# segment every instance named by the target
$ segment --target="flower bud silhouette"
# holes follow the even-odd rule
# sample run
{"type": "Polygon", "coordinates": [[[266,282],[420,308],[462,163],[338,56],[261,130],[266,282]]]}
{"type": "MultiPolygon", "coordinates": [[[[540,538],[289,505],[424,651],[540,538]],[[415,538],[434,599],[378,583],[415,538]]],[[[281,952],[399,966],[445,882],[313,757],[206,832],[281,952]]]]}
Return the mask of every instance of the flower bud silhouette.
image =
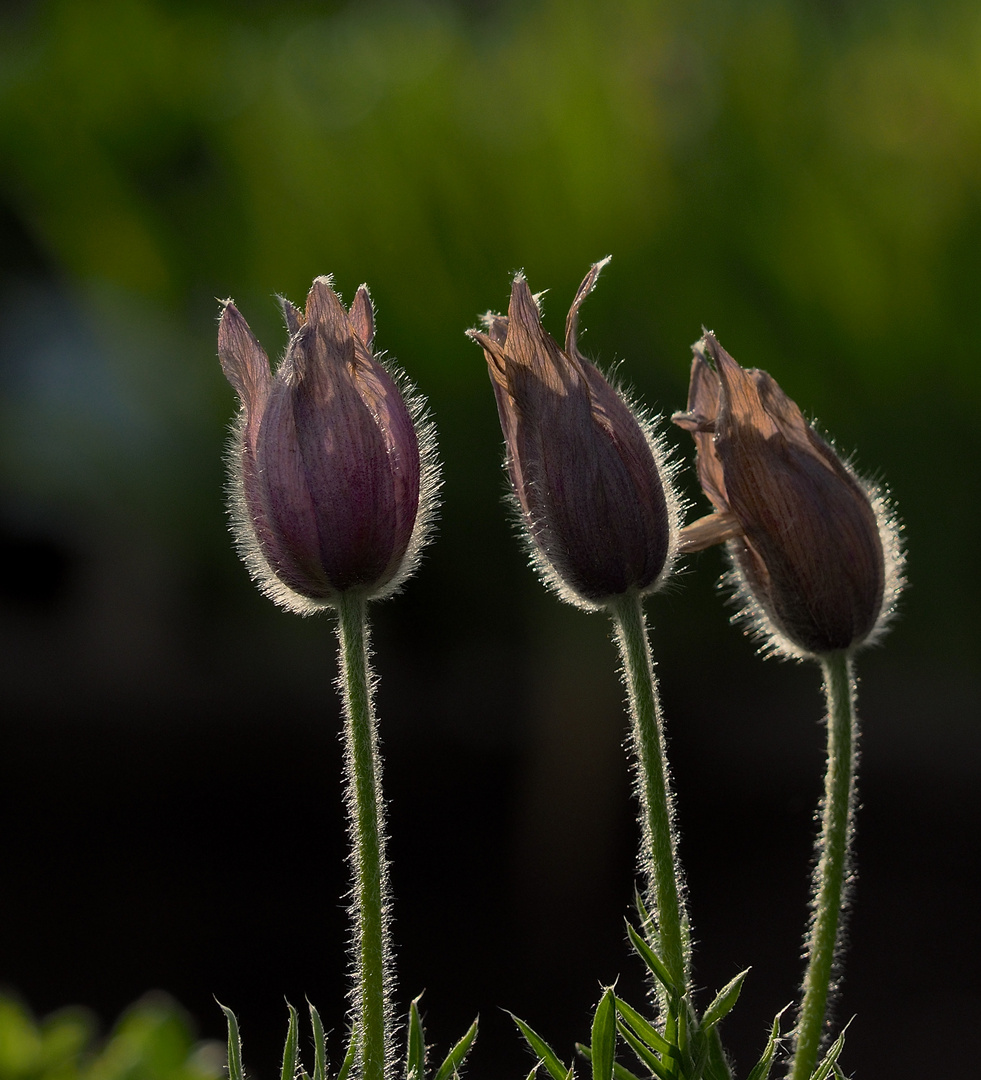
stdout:
{"type": "Polygon", "coordinates": [[[567,316],[564,351],[542,327],[540,309],[522,274],[514,279],[507,317],[491,314],[483,317],[487,332],[467,331],[484,348],[506,444],[510,479],[541,573],[565,599],[584,607],[602,607],[611,598],[629,591],[649,592],[662,580],[671,561],[676,514],[674,498],[665,480],[660,446],[647,425],[577,348],[578,312],[608,260],[593,265],[580,287],[567,316]]]}
{"type": "Polygon", "coordinates": [[[238,547],[254,579],[275,602],[302,615],[336,605],[339,595],[351,589],[371,599],[392,593],[414,568],[433,514],[435,478],[431,426],[421,418],[421,407],[414,395],[403,396],[400,376],[393,376],[372,352],[373,311],[366,285],[359,289],[349,310],[345,310],[327,277],[317,277],[308,294],[305,312],[281,300],[290,336],[286,354],[273,376],[266,354],[232,301],[225,301],[219,325],[218,346],[222,368],[243,404],[230,452],[231,510],[238,547]]]}
{"type": "Polygon", "coordinates": [[[795,657],[816,656],[852,648],[879,635],[892,612],[901,584],[902,556],[896,526],[881,495],[861,481],[804,419],[800,410],[766,371],[743,369],[720,345],[714,335],[707,332],[695,346],[687,412],[674,414],[673,421],[695,436],[699,480],[717,513],[684,529],[681,547],[689,552],[728,539],[746,606],[743,612],[776,650],[795,657]]]}

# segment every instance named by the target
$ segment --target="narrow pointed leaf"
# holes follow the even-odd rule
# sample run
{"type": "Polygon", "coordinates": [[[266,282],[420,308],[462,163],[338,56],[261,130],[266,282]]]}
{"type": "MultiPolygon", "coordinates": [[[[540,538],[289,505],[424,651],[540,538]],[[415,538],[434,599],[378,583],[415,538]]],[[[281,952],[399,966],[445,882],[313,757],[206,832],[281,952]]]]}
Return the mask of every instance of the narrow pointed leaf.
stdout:
{"type": "Polygon", "coordinates": [[[572,1075],[573,1070],[565,1066],[545,1040],[528,1025],[513,1014],[509,1013],[533,1051],[545,1066],[553,1080],[565,1080],[572,1075]]]}
{"type": "Polygon", "coordinates": [[[703,1015],[701,1025],[702,1029],[711,1027],[728,1014],[737,1002],[743,983],[750,969],[746,969],[731,980],[716,996],[703,1015]]]}
{"type": "MultiPolygon", "coordinates": [[[[613,1071],[613,1080],[640,1080],[640,1078],[618,1063],[614,1062],[613,1071]]],[[[591,1048],[581,1043],[576,1043],[576,1050],[588,1061],[593,1062],[593,1057],[591,1048]]],[[[570,1070],[570,1079],[572,1075],[572,1070],[570,1070]]]]}
{"type": "Polygon", "coordinates": [[[218,1002],[226,1018],[228,1034],[227,1064],[229,1080],[245,1080],[242,1064],[241,1053],[241,1041],[236,1017],[232,1010],[218,1002]]]}
{"type": "Polygon", "coordinates": [[[315,1058],[313,1080],[327,1080],[326,1045],[326,1037],[318,1010],[308,1001],[311,1023],[313,1029],[315,1058]]]}
{"type": "Polygon", "coordinates": [[[776,1049],[780,1041],[780,1024],[782,1016],[790,1006],[786,1005],[774,1018],[768,1040],[761,1057],[748,1076],[746,1080],[768,1080],[776,1049]]]}
{"type": "Polygon", "coordinates": [[[631,1048],[642,1064],[659,1080],[673,1080],[673,1073],[662,1061],[653,1050],[634,1034],[626,1024],[621,1022],[617,1024],[621,1035],[631,1048]]]}
{"type": "Polygon", "coordinates": [[[656,933],[654,921],[646,906],[641,893],[635,886],[634,893],[634,900],[637,911],[641,920],[641,927],[644,932],[652,935],[656,933]]]}
{"type": "Polygon", "coordinates": [[[457,1070],[466,1057],[476,1037],[478,1029],[478,1021],[476,1018],[472,1025],[461,1039],[454,1045],[437,1071],[434,1080],[446,1080],[457,1075],[457,1070]]]}
{"type": "Polygon", "coordinates": [[[843,1048],[845,1040],[845,1031],[844,1029],[829,1049],[816,1070],[812,1073],[811,1080],[825,1080],[832,1072],[835,1069],[837,1060],[843,1048]]]}
{"type": "Polygon", "coordinates": [[[418,1008],[418,1004],[421,994],[411,1001],[410,1007],[406,1067],[406,1080],[425,1080],[425,1037],[418,1008]]]}
{"type": "Polygon", "coordinates": [[[664,987],[670,997],[675,999],[678,995],[678,991],[671,976],[666,967],[650,946],[636,930],[628,922],[627,926],[628,936],[632,945],[650,970],[664,987]]]}
{"type": "Polygon", "coordinates": [[[648,1046],[661,1053],[671,1054],[674,1048],[656,1029],[651,1023],[622,999],[616,998],[615,1003],[617,1011],[620,1015],[641,1039],[645,1041],[648,1046]]]}
{"type": "Polygon", "coordinates": [[[281,1080],[294,1080],[297,1071],[298,1059],[298,1016],[296,1010],[291,1004],[287,1003],[289,1011],[289,1021],[287,1037],[284,1048],[281,1080]]]}
{"type": "Polygon", "coordinates": [[[537,1080],[537,1076],[539,1065],[537,1062],[528,1075],[526,1080],[537,1080]]]}
{"type": "Polygon", "coordinates": [[[709,1058],[705,1071],[705,1080],[732,1080],[732,1074],[722,1044],[717,1024],[708,1031],[709,1051],[709,1058]]]}
{"type": "Polygon", "coordinates": [[[347,1051],[338,1073],[337,1080],[348,1080],[355,1061],[357,1049],[358,1035],[357,1028],[353,1025],[352,1028],[347,1051]]]}
{"type": "Polygon", "coordinates": [[[612,1080],[616,1039],[616,1018],[615,999],[612,989],[607,988],[601,998],[594,1015],[591,1032],[592,1068],[593,1080],[612,1080]]]}

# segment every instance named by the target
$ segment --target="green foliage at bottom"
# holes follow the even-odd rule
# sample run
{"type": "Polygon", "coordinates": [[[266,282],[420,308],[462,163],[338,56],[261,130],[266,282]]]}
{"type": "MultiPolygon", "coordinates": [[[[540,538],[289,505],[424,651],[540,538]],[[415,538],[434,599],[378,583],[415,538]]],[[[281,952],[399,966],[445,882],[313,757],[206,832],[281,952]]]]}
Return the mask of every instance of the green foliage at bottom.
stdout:
{"type": "Polygon", "coordinates": [[[94,1014],[80,1007],[65,1008],[39,1021],[15,998],[0,995],[0,1080],[218,1080],[225,1075],[222,1049],[219,1044],[197,1042],[187,1015],[166,995],[155,993],[143,998],[124,1012],[109,1035],[101,1039],[94,1014]]]}
{"type": "MultiPolygon", "coordinates": [[[[592,1080],[640,1080],[645,1077],[660,1080],[735,1080],[719,1035],[719,1023],[735,1006],[748,968],[723,987],[700,1016],[689,996],[680,994],[652,944],[628,924],[628,938],[659,987],[668,1006],[659,1026],[617,996],[612,987],[605,988],[595,1011],[589,1044],[577,1044],[578,1053],[590,1063],[592,1080]],[[632,1053],[631,1069],[618,1061],[615,1054],[621,1044],[632,1053]]],[[[567,1066],[547,1042],[526,1023],[511,1014],[518,1027],[551,1080],[575,1080],[575,1066],[567,1066]]],[[[770,1080],[771,1070],[780,1041],[780,1013],[775,1017],[764,1052],[745,1080],[770,1080]]],[[[836,1063],[844,1044],[844,1033],[840,1034],[809,1080],[839,1080],[842,1075],[836,1063]]],[[[643,923],[650,928],[650,918],[639,903],[643,923]]]]}

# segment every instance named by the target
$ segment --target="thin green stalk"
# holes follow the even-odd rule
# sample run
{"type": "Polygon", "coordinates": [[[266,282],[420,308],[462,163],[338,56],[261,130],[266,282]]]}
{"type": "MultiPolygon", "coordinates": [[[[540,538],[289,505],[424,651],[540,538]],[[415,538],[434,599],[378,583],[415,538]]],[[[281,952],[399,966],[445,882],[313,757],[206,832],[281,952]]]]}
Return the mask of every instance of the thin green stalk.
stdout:
{"type": "Polygon", "coordinates": [[[828,738],[827,767],[822,813],[822,829],[817,845],[819,857],[814,876],[813,914],[807,941],[807,967],[802,987],[803,994],[796,1027],[796,1047],[789,1080],[808,1080],[816,1066],[824,1032],[825,1018],[834,965],[837,939],[845,900],[854,812],[857,723],[854,707],[854,688],[851,659],[846,652],[828,654],[821,660],[828,707],[828,738]]]}
{"type": "Polygon", "coordinates": [[[360,1080],[385,1080],[386,1066],[392,1059],[389,1046],[391,1023],[388,928],[385,913],[387,893],[387,869],[381,788],[381,768],[372,698],[372,678],[368,657],[368,633],[365,598],[344,592],[338,607],[338,634],[341,664],[340,685],[343,697],[345,720],[345,798],[348,811],[354,873],[352,913],[354,922],[355,1022],[358,1033],[358,1055],[360,1080]]]}
{"type": "Polygon", "coordinates": [[[648,879],[648,902],[653,901],[660,956],[681,995],[687,994],[690,962],[686,915],[683,908],[681,871],[677,860],[673,808],[668,776],[661,714],[657,685],[641,599],[635,591],[617,598],[610,606],[623,665],[632,722],[632,734],[637,772],[637,791],[641,806],[641,865],[648,879]]]}

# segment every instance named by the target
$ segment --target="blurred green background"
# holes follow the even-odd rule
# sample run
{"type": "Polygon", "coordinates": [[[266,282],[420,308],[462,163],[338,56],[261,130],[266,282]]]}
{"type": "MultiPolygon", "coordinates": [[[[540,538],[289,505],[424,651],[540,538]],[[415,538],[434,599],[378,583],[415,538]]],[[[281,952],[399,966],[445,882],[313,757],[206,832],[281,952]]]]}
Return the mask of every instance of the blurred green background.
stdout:
{"type": "MultiPolygon", "coordinates": [[[[429,398],[440,436],[445,482],[439,537],[402,597],[377,608],[375,637],[392,840],[401,1008],[425,986],[429,1034],[442,1049],[481,1011],[471,1077],[524,1076],[530,1064],[500,1006],[515,1010],[569,1054],[605,981],[638,999],[643,980],[624,943],[636,848],[619,685],[606,625],[547,596],[526,565],[504,507],[501,436],[480,350],[462,336],[481,311],[504,308],[515,269],[548,293],[545,324],[557,335],[576,286],[592,260],[615,255],[584,312],[583,348],[661,412],[684,407],[691,345],[707,325],[742,364],[768,369],[866,473],[889,484],[907,528],[910,584],[895,631],[860,663],[864,741],[858,884],[838,1020],[856,1014],[842,1063],[858,1077],[901,1076],[926,1037],[942,1075],[967,1075],[975,1060],[979,729],[977,491],[981,368],[974,326],[981,280],[981,8],[969,1],[701,0],[345,4],[256,0],[67,0],[5,5],[0,20],[0,731],[0,980],[41,1013],[75,1001],[108,1020],[151,986],[175,994],[209,1037],[223,1031],[214,996],[237,1009],[253,1074],[270,1077],[285,1030],[284,996],[317,1004],[340,1044],[344,1004],[345,879],[332,624],[279,613],[249,583],[225,531],[222,454],[235,403],[215,358],[216,297],[233,296],[272,356],[286,344],[272,294],[302,302],[313,275],[330,272],[346,299],[366,280],[377,305],[377,337],[429,398]]],[[[651,604],[697,941],[697,979],[712,991],[745,966],[755,966],[725,1036],[745,1074],[774,1012],[794,996],[823,743],[817,670],[759,661],[715,591],[723,558],[703,553],[651,604]]],[[[698,513],[705,507],[687,470],[681,484],[698,513]]],[[[688,437],[668,432],[679,458],[692,459],[688,437]]]]}

